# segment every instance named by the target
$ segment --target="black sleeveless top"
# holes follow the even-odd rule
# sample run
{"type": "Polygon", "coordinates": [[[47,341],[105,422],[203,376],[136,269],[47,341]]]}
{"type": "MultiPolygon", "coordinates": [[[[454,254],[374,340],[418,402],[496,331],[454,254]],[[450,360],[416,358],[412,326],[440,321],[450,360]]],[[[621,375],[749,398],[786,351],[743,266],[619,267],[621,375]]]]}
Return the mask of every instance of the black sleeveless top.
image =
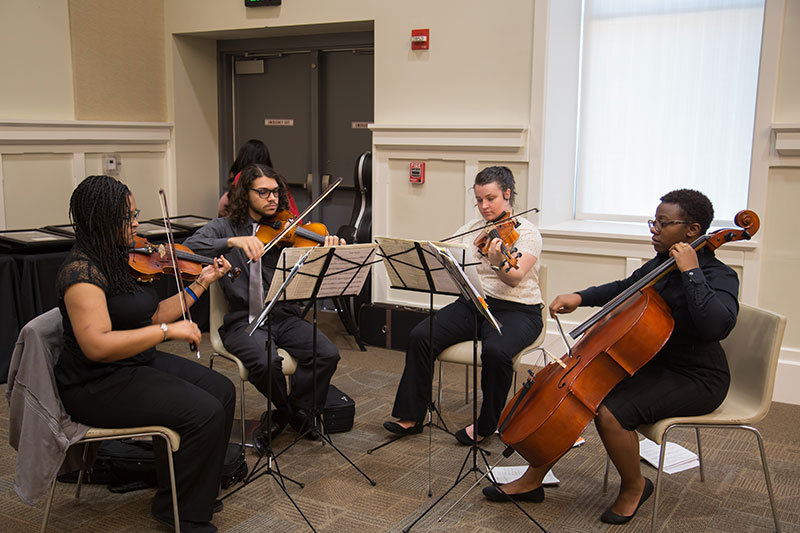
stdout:
{"type": "Polygon", "coordinates": [[[76,339],[64,302],[64,294],[69,287],[77,283],[90,283],[102,289],[106,293],[107,306],[113,330],[135,329],[152,324],[152,316],[159,305],[159,297],[150,284],[137,283],[133,293],[111,293],[107,279],[93,261],[83,253],[73,248],[60,268],[57,276],[56,285],[58,300],[58,306],[62,314],[64,333],[64,344],[54,371],[55,377],[60,386],[78,385],[106,375],[121,367],[147,363],[153,358],[156,352],[154,347],[128,358],[109,363],[94,362],[84,355],[76,339]]]}

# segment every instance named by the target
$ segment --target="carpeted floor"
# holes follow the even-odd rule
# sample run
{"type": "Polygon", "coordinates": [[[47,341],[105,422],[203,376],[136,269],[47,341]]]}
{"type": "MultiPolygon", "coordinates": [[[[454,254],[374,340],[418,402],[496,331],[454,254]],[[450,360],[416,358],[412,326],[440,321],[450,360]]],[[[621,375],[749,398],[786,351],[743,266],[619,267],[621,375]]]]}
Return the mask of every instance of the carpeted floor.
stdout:
{"type": "MultiPolygon", "coordinates": [[[[453,437],[437,429],[404,439],[368,455],[365,451],[388,438],[381,422],[388,419],[403,363],[403,353],[371,347],[361,353],[352,338],[346,336],[337,321],[328,319],[321,326],[337,343],[343,356],[332,382],[356,400],[356,423],[350,432],[331,435],[335,446],[376,483],[375,487],[330,446],[303,440],[278,457],[281,472],[305,485],[303,489],[288,482],[288,491],[316,530],[336,533],[398,531],[408,526],[452,485],[467,455],[467,449],[457,444],[453,437]],[[433,497],[428,497],[429,473],[433,497]]],[[[771,531],[774,527],[754,437],[744,432],[704,431],[705,482],[701,484],[697,468],[666,477],[662,487],[659,512],[663,531],[771,531]]],[[[521,504],[545,530],[557,532],[613,531],[649,531],[653,507],[651,498],[627,526],[606,526],[597,518],[613,500],[617,485],[616,472],[612,473],[609,492],[603,495],[602,482],[605,454],[592,424],[584,432],[586,444],[568,453],[553,470],[561,481],[558,487],[547,488],[545,502],[521,504]]],[[[53,532],[168,531],[148,515],[152,490],[113,495],[102,485],[85,485],[80,500],[74,500],[74,485],[58,485],[48,530],[53,532]]],[[[800,531],[800,406],[774,403],[768,417],[757,426],[764,437],[782,531],[800,531]]],[[[471,474],[414,527],[413,531],[450,531],[515,532],[540,530],[513,505],[486,502],[477,487],[456,503],[476,479],[471,474]],[[453,509],[442,519],[442,514],[454,503],[453,509]]],[[[215,515],[214,523],[221,531],[234,533],[272,531],[311,531],[297,511],[270,476],[262,477],[226,500],[224,510],[215,515]]],[[[43,507],[30,508],[21,502],[12,488],[16,453],[7,443],[0,448],[0,531],[38,532],[43,507]]],[[[464,367],[445,365],[443,416],[452,432],[471,422],[472,408],[464,402],[464,367]]],[[[247,417],[255,420],[264,409],[264,400],[251,385],[247,385],[247,417]]],[[[495,435],[486,442],[490,463],[497,461],[504,446],[495,435]]],[[[8,443],[8,407],[4,401],[0,407],[0,438],[8,443]]],[[[279,451],[295,437],[291,429],[278,438],[275,447],[279,451]]],[[[678,442],[694,450],[692,432],[680,433],[678,442]]],[[[166,350],[189,356],[181,343],[170,343],[166,350]]],[[[233,367],[223,362],[215,367],[234,379],[233,367]]],[[[202,345],[203,363],[207,365],[210,348],[206,339],[202,345]]],[[[521,465],[525,461],[514,455],[502,465],[521,465]]],[[[654,480],[655,470],[643,465],[643,472],[654,480]]],[[[249,450],[247,463],[252,467],[257,457],[249,450]]]]}

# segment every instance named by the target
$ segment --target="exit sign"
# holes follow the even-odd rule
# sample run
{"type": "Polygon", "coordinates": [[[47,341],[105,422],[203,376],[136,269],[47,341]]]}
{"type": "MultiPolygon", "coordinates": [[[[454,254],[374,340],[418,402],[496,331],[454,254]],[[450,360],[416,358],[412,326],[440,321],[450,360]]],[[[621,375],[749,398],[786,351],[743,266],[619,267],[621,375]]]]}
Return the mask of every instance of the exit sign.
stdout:
{"type": "Polygon", "coordinates": [[[247,7],[270,6],[274,6],[281,5],[281,0],[244,0],[244,5],[247,7]]]}

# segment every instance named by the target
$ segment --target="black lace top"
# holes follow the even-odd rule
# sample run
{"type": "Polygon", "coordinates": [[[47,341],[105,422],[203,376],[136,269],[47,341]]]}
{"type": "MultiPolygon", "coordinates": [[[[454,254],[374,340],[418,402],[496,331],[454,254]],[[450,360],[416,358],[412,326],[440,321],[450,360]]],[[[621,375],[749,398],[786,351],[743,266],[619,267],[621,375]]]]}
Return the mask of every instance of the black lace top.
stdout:
{"type": "Polygon", "coordinates": [[[105,292],[108,310],[113,330],[134,329],[149,325],[159,303],[159,299],[155,290],[148,284],[137,284],[133,293],[111,293],[107,279],[91,259],[81,252],[73,249],[63,263],[57,275],[56,286],[58,298],[58,305],[63,317],[64,337],[64,345],[54,370],[56,379],[60,385],[72,385],[81,384],[110,373],[122,366],[137,365],[149,361],[155,354],[155,347],[131,357],[111,363],[100,363],[89,360],[82,352],[74,334],[64,302],[64,294],[69,287],[77,283],[90,283],[99,287],[105,292]]]}

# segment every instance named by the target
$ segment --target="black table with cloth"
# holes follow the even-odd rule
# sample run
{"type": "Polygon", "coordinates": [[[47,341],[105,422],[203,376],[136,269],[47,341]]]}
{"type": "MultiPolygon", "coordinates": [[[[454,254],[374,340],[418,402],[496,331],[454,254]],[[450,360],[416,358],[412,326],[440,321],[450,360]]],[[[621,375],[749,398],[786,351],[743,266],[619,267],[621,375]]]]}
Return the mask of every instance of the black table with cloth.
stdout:
{"type": "MultiPolygon", "coordinates": [[[[40,314],[57,306],[57,297],[55,283],[57,272],[68,253],[69,247],[52,247],[44,251],[26,251],[22,249],[6,249],[0,253],[0,307],[3,311],[0,321],[0,383],[6,383],[11,356],[19,331],[26,323],[40,314]]],[[[209,298],[204,292],[191,308],[192,318],[198,325],[202,331],[208,331],[209,321],[209,298]]],[[[164,275],[152,282],[161,300],[177,293],[175,277],[164,275]]],[[[161,242],[157,239],[151,239],[154,245],[161,242]]]]}

